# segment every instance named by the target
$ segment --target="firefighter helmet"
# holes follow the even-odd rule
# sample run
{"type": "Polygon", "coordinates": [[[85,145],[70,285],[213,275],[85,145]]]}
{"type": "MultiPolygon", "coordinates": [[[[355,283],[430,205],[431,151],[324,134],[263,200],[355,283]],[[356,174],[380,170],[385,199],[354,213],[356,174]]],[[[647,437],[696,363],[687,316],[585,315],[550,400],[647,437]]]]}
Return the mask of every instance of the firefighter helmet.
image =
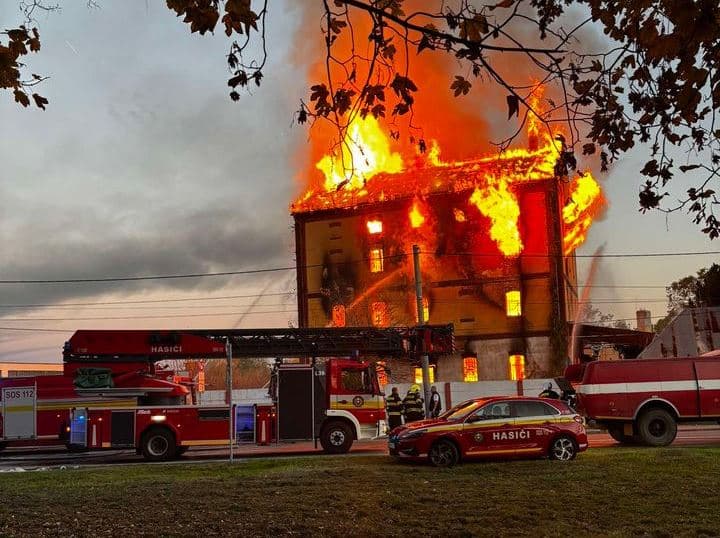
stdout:
{"type": "Polygon", "coordinates": [[[419,393],[420,392],[420,388],[419,385],[415,384],[413,384],[410,388],[410,392],[415,392],[419,393]]]}

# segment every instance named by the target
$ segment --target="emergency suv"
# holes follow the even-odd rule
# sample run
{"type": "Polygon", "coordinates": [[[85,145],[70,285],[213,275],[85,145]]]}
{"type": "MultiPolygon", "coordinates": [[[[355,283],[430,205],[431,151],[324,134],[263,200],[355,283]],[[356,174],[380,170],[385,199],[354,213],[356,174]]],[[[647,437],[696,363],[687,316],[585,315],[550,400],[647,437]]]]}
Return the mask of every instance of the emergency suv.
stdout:
{"type": "Polygon", "coordinates": [[[462,460],[481,458],[546,457],[557,460],[572,460],[578,453],[587,449],[588,441],[583,419],[564,402],[552,399],[525,397],[492,397],[468,400],[452,408],[436,419],[413,422],[396,428],[390,433],[388,443],[390,455],[415,461],[423,461],[427,459],[436,466],[449,467],[462,460]]]}

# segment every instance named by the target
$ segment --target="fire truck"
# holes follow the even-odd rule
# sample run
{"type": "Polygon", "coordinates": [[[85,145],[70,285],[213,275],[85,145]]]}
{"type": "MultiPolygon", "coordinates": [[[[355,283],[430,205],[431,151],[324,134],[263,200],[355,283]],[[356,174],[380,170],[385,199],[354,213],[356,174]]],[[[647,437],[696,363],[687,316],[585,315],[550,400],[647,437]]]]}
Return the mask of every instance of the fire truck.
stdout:
{"type": "Polygon", "coordinates": [[[676,438],[678,422],[720,421],[720,355],[693,358],[634,359],[617,361],[596,361],[581,365],[570,365],[565,373],[567,380],[576,384],[578,410],[601,427],[605,427],[614,439],[622,443],[639,443],[651,446],[666,446],[676,438]]]}
{"type": "Polygon", "coordinates": [[[157,366],[161,361],[184,359],[225,359],[276,358],[269,392],[274,405],[264,418],[271,417],[263,441],[319,440],[326,453],[346,453],[354,441],[384,434],[385,404],[375,367],[359,357],[403,357],[411,359],[421,352],[436,354],[451,353],[454,345],[452,326],[427,326],[416,328],[382,328],[268,329],[168,331],[138,330],[82,330],[75,332],[63,349],[64,375],[0,379],[0,447],[64,443],[69,450],[120,449],[134,448],[151,462],[172,459],[193,446],[227,445],[237,437],[238,423],[235,405],[195,406],[192,384],[157,366]],[[287,364],[286,358],[298,361],[287,364]]]}

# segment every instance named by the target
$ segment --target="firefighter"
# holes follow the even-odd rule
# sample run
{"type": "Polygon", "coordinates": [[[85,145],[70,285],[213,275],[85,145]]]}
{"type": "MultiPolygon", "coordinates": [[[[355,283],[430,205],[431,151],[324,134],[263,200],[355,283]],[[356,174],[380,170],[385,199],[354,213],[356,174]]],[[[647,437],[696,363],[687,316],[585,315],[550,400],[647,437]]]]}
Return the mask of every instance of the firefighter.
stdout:
{"type": "Polygon", "coordinates": [[[540,399],[541,398],[561,399],[559,393],[552,389],[552,383],[549,382],[543,385],[543,391],[539,395],[540,399]]]}
{"type": "Polygon", "coordinates": [[[441,402],[441,398],[435,386],[431,386],[430,404],[430,408],[429,410],[431,418],[437,418],[439,415],[442,407],[441,402]]]}
{"type": "Polygon", "coordinates": [[[386,399],[386,404],[388,419],[389,430],[391,431],[402,424],[403,403],[401,398],[399,395],[397,387],[393,387],[390,394],[386,399]]]}
{"type": "Polygon", "coordinates": [[[412,385],[409,389],[405,397],[402,402],[405,421],[407,423],[424,419],[424,401],[420,395],[420,390],[418,385],[412,385]]]}

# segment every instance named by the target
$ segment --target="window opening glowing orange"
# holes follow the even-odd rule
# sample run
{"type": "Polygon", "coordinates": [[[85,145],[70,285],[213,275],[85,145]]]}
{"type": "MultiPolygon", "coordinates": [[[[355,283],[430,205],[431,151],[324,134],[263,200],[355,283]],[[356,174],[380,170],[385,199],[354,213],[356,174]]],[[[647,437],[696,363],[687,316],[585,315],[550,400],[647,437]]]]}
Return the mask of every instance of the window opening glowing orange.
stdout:
{"type": "MultiPolygon", "coordinates": [[[[415,384],[419,384],[423,383],[422,372],[422,367],[415,367],[415,384]]],[[[435,366],[430,364],[429,371],[429,382],[434,384],[435,378],[434,374],[435,370],[435,366]]]]}
{"type": "Polygon", "coordinates": [[[371,304],[371,314],[372,322],[373,326],[380,327],[387,326],[387,303],[378,301],[371,304]]]}
{"type": "Polygon", "coordinates": [[[381,387],[383,387],[387,385],[389,381],[388,376],[386,365],[385,361],[378,361],[376,364],[376,369],[378,382],[381,387]]]}
{"type": "Polygon", "coordinates": [[[368,220],[367,223],[368,234],[381,234],[383,230],[383,226],[382,221],[378,220],[368,220]]]}
{"type": "Polygon", "coordinates": [[[411,210],[409,214],[410,222],[412,228],[419,228],[425,222],[425,218],[421,211],[416,199],[413,203],[411,210]]]}
{"type": "Polygon", "coordinates": [[[467,356],[463,358],[463,382],[477,382],[479,378],[478,377],[478,372],[477,357],[473,356],[467,356]]]}
{"type": "MultiPolygon", "coordinates": [[[[423,319],[424,323],[428,323],[429,321],[429,300],[427,296],[423,296],[422,300],[423,306],[423,319]]],[[[419,323],[420,321],[417,314],[417,302],[415,302],[416,318],[416,322],[419,323]]]]}
{"type": "Polygon", "coordinates": [[[525,379],[525,359],[524,355],[518,354],[510,355],[508,363],[509,367],[509,376],[511,380],[521,380],[525,379]]]}
{"type": "Polygon", "coordinates": [[[332,325],[335,327],[346,327],[346,312],[345,305],[337,304],[332,307],[332,325]]]}
{"type": "Polygon", "coordinates": [[[509,317],[517,317],[521,316],[522,312],[521,301],[521,294],[519,290],[514,290],[506,292],[506,315],[509,317]]]}
{"type": "Polygon", "coordinates": [[[373,273],[383,272],[384,268],[384,263],[383,248],[374,248],[370,250],[370,271],[373,273]]]}

